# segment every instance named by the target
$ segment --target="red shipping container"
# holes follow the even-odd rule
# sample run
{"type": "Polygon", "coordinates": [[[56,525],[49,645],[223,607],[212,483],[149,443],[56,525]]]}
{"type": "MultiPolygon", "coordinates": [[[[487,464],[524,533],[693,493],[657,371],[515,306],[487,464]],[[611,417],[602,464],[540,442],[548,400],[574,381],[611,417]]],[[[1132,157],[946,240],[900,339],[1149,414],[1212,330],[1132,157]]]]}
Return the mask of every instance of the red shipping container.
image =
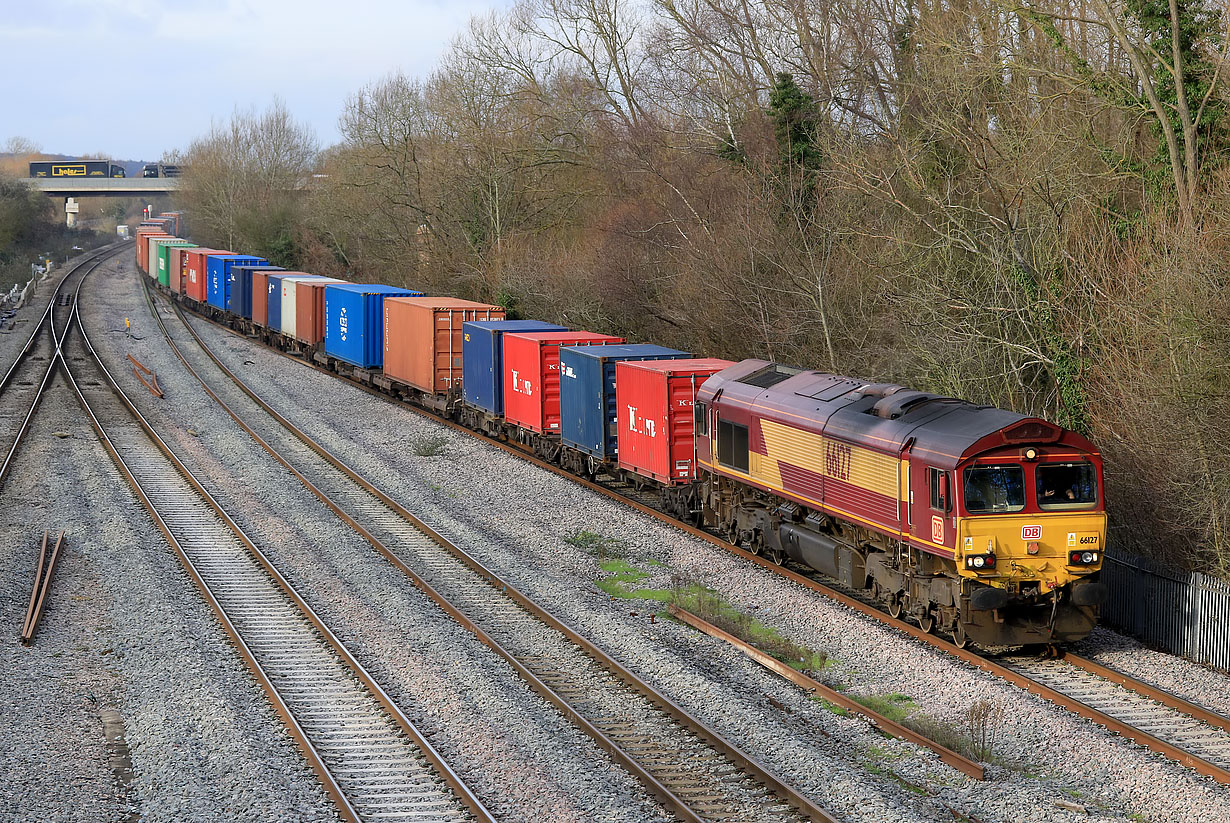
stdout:
{"type": "Polygon", "coordinates": [[[207,302],[207,283],[206,260],[210,255],[232,254],[232,252],[214,249],[197,248],[187,250],[183,293],[188,297],[202,303],[207,302]]]}
{"type": "Polygon", "coordinates": [[[325,323],[324,286],[345,281],[334,278],[323,278],[314,280],[305,280],[296,284],[295,289],[296,312],[295,337],[299,341],[312,345],[323,342],[325,323]]]}
{"type": "Polygon", "coordinates": [[[697,391],[710,375],[736,364],[731,361],[716,359],[683,359],[679,360],[619,361],[616,365],[616,397],[618,416],[618,464],[621,468],[669,485],[688,483],[696,477],[694,404],[697,391]]]}
{"type": "Polygon", "coordinates": [[[462,323],[468,321],[505,319],[505,311],[502,307],[460,299],[428,297],[385,297],[384,302],[384,374],[429,393],[446,394],[453,386],[460,390],[462,379],[462,323]]]}
{"type": "Polygon", "coordinates": [[[503,335],[504,383],[504,395],[505,419],[537,433],[558,434],[560,427],[559,349],[561,345],[594,345],[624,343],[624,338],[590,332],[573,331],[569,332],[543,332],[507,333],[503,335]]]}

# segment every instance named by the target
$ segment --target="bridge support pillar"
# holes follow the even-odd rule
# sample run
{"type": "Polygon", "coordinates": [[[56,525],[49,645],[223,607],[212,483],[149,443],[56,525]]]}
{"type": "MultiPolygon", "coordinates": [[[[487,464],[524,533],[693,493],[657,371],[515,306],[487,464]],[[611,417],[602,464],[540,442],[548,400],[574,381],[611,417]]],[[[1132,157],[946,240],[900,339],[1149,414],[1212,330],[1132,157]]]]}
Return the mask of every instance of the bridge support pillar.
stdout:
{"type": "Polygon", "coordinates": [[[66,223],[68,228],[75,228],[77,224],[77,217],[79,210],[79,204],[74,197],[66,197],[65,203],[66,223]]]}

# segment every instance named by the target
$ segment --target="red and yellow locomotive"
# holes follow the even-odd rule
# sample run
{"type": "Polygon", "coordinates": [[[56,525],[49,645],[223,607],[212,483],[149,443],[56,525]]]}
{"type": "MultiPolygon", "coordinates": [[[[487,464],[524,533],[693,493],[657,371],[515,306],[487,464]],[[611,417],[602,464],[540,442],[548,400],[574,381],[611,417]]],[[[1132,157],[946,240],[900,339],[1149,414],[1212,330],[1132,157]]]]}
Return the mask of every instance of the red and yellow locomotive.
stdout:
{"type": "Polygon", "coordinates": [[[755,553],[765,553],[778,562],[792,557],[854,588],[870,590],[895,616],[905,614],[926,629],[948,630],[960,646],[971,640],[983,646],[1060,642],[1082,638],[1092,629],[1106,591],[1095,579],[1101,565],[1106,531],[1101,456],[1084,437],[1043,420],[888,384],[876,384],[747,359],[709,378],[696,397],[697,447],[706,517],[755,553]]]}

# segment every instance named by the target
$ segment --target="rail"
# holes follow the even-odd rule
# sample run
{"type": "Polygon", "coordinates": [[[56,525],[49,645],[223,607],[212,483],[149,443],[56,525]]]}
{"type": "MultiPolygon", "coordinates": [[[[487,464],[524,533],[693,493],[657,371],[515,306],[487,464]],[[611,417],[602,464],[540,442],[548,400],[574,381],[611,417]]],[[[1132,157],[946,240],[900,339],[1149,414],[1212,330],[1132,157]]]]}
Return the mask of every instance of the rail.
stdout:
{"type": "Polygon", "coordinates": [[[49,533],[45,531],[42,540],[41,548],[35,572],[30,601],[25,616],[19,639],[24,645],[32,642],[44,605],[65,536],[65,532],[61,531],[55,543],[49,559],[47,559],[47,548],[49,540],[49,533]]]}

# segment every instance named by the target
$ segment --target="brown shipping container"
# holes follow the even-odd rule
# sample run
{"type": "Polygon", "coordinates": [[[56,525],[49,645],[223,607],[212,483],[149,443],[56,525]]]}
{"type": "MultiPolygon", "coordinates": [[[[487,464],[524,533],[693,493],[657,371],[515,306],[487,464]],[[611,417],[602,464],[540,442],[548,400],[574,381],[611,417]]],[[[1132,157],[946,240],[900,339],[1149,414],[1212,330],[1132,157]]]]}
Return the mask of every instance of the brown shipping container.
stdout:
{"type": "Polygon", "coordinates": [[[453,387],[460,389],[462,381],[462,323],[468,321],[505,319],[505,308],[461,299],[426,297],[389,297],[384,299],[384,371],[387,376],[426,392],[443,394],[453,387]]]}
{"type": "Polygon", "coordinates": [[[153,238],[163,238],[170,239],[171,236],[163,232],[148,232],[138,237],[138,265],[141,272],[148,275],[150,270],[149,263],[150,259],[149,252],[150,240],[153,238]]]}
{"type": "Polygon", "coordinates": [[[325,321],[324,316],[324,289],[327,285],[346,281],[333,278],[323,278],[321,279],[299,281],[295,287],[296,292],[295,305],[296,316],[295,329],[295,339],[313,346],[323,342],[325,321]]]}
{"type": "Polygon", "coordinates": [[[169,286],[174,293],[182,293],[182,280],[185,270],[186,258],[183,252],[193,247],[173,247],[168,250],[169,286]]]}
{"type": "Polygon", "coordinates": [[[253,268],[252,273],[252,320],[255,325],[264,327],[268,326],[268,307],[269,285],[268,280],[269,272],[263,272],[258,268],[253,268]]]}

